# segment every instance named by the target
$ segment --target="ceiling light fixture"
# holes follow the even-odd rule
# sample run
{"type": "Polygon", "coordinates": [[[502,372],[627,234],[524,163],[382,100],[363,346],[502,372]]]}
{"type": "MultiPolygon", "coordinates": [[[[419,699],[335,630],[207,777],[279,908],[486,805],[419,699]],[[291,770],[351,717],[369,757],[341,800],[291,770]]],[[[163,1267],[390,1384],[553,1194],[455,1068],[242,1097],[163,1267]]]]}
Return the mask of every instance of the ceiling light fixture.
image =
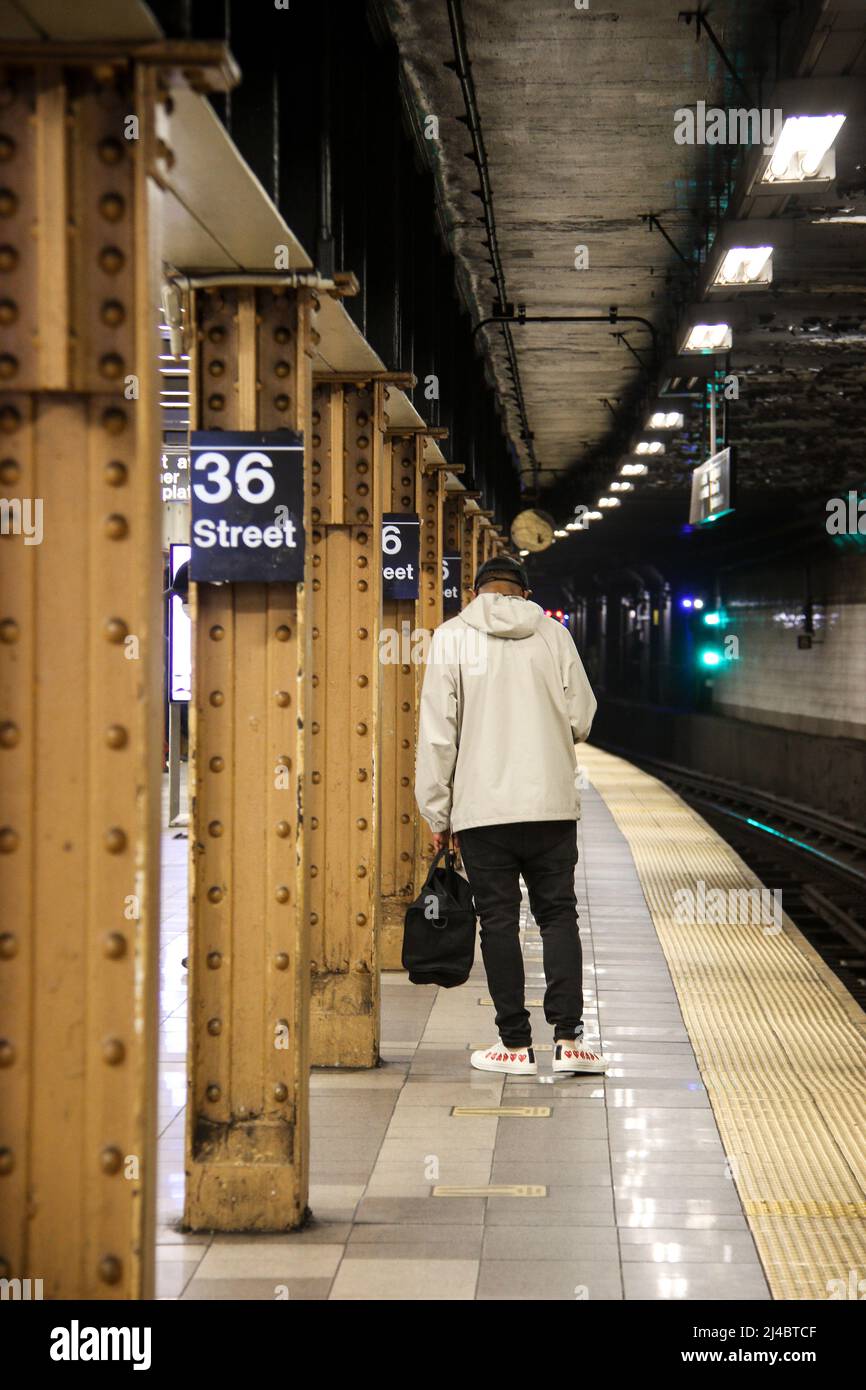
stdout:
{"type": "Polygon", "coordinates": [[[648,473],[648,466],[643,463],[624,463],[620,470],[620,476],[642,476],[648,473]]]}
{"type": "Polygon", "coordinates": [[[672,429],[682,428],[684,421],[684,415],[678,412],[670,412],[658,411],[651,415],[646,425],[647,430],[672,429]]]}
{"type": "Polygon", "coordinates": [[[639,455],[657,455],[664,454],[666,450],[665,444],[660,441],[640,441],[635,447],[634,452],[639,455]]]}
{"type": "Polygon", "coordinates": [[[772,261],[773,247],[764,245],[752,247],[733,247],[726,252],[716,272],[712,283],[719,286],[762,285],[772,283],[772,261]]]}
{"type": "Polygon", "coordinates": [[[597,506],[600,508],[604,508],[608,509],[617,507],[621,505],[619,498],[611,497],[601,497],[598,501],[597,506]]]}
{"type": "Polygon", "coordinates": [[[700,352],[705,353],[729,350],[732,346],[732,330],[730,325],[726,323],[707,324],[698,322],[691,327],[683,345],[683,352],[700,352]]]}
{"type": "Polygon", "coordinates": [[[615,481],[610,484],[610,492],[625,492],[633,490],[634,486],[631,482],[623,481],[615,481]]]}
{"type": "Polygon", "coordinates": [[[761,183],[798,182],[819,179],[829,181],[835,177],[835,157],[831,147],[845,120],[845,115],[808,115],[786,118],[761,179],[761,183]]]}

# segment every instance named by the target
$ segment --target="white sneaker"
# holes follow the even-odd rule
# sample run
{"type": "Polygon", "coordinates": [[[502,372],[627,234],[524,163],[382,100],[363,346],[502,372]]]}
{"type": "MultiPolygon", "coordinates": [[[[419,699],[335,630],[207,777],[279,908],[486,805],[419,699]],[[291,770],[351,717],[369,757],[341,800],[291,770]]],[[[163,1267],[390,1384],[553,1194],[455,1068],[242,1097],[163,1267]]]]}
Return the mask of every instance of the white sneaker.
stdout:
{"type": "Polygon", "coordinates": [[[537,1075],[537,1066],[532,1045],[516,1048],[507,1048],[500,1041],[486,1050],[472,1052],[470,1060],[472,1067],[483,1071],[504,1073],[515,1075],[537,1075]]]}
{"type": "Polygon", "coordinates": [[[580,1074],[585,1073],[604,1073],[609,1065],[607,1059],[589,1046],[581,1039],[577,1039],[572,1045],[559,1041],[555,1043],[552,1070],[556,1073],[580,1074]]]}

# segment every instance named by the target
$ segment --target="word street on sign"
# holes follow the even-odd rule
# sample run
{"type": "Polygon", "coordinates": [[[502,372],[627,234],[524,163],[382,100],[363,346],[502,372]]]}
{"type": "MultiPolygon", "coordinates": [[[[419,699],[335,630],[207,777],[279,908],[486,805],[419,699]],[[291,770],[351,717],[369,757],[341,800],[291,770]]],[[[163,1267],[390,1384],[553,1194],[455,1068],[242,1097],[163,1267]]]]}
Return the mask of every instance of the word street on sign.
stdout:
{"type": "Polygon", "coordinates": [[[190,466],[192,515],[190,578],[197,582],[242,582],[291,583],[303,580],[305,537],[303,527],[303,435],[292,430],[269,432],[196,431],[191,434],[190,466]]]}
{"type": "Polygon", "coordinates": [[[443,560],[443,612],[447,615],[460,613],[461,605],[462,556],[458,555],[444,555],[443,560]]]}
{"type": "Polygon", "coordinates": [[[381,530],[383,598],[395,600],[417,599],[419,595],[420,523],[419,517],[398,513],[383,513],[381,530]]]}

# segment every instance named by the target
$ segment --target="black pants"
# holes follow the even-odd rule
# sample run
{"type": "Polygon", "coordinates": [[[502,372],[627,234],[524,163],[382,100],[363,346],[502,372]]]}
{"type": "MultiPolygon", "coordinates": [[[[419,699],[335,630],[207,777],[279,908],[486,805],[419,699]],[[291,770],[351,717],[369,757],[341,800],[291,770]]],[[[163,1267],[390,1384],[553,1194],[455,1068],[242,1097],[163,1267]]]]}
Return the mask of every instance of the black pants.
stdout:
{"type": "Polygon", "coordinates": [[[520,874],[526,882],[531,910],[541,932],[546,990],[544,1000],[545,1019],[554,1027],[554,1039],[579,1037],[582,1027],[582,953],[578,932],[574,877],[577,854],[575,820],[519,823],[467,829],[459,832],[460,847],[481,925],[481,948],[489,987],[496,1011],[496,1022],[502,1042],[509,1047],[527,1046],[531,1041],[531,1024],[524,997],[525,977],[519,940],[520,874]]]}

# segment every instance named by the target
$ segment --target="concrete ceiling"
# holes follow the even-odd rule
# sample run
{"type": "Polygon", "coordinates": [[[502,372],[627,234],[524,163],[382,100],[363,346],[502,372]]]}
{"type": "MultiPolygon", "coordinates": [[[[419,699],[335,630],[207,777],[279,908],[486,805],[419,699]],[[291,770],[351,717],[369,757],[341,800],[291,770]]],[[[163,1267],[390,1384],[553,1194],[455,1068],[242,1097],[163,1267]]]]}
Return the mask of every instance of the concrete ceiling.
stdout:
{"type": "MultiPolygon", "coordinates": [[[[757,211],[725,179],[730,149],[674,143],[674,111],[681,107],[746,105],[707,38],[677,19],[686,0],[634,0],[609,8],[597,0],[585,11],[561,0],[462,0],[463,23],[488,161],[496,230],[509,299],[533,314],[605,314],[610,306],[651,319],[665,345],[683,305],[695,296],[695,280],[658,230],[649,230],[641,214],[654,213],[679,249],[689,256],[729,206],[730,212],[808,221],[810,234],[777,255],[771,289],[748,294],[728,369],[740,375],[740,399],[729,408],[729,438],[739,445],[740,485],[798,487],[824,478],[836,486],[863,470],[866,417],[863,378],[866,356],[866,225],[810,225],[819,216],[864,213],[861,124],[849,121],[838,142],[837,184],[826,193],[776,200],[757,211]],[[575,247],[587,247],[589,269],[575,269],[575,247]]],[[[515,327],[511,330],[544,499],[592,502],[617,469],[624,443],[641,422],[659,376],[643,326],[602,324],[515,327]],[[613,334],[622,330],[641,362],[613,334]]],[[[476,319],[489,316],[494,293],[473,163],[460,84],[446,64],[455,57],[445,0],[387,0],[386,10],[402,56],[417,116],[438,116],[440,138],[423,142],[439,183],[443,221],[476,319]]],[[[778,43],[774,9],[789,12],[778,36],[780,53],[795,55],[801,75],[866,72],[866,6],[827,0],[820,18],[821,42],[807,43],[822,6],[773,6],[765,0],[715,0],[707,17],[741,74],[773,73],[778,43]]],[[[639,488],[681,492],[690,468],[706,454],[704,414],[698,401],[686,402],[687,428],[639,488]]],[[[500,329],[483,330],[492,375],[506,407],[508,426],[531,480],[500,329]]]]}

